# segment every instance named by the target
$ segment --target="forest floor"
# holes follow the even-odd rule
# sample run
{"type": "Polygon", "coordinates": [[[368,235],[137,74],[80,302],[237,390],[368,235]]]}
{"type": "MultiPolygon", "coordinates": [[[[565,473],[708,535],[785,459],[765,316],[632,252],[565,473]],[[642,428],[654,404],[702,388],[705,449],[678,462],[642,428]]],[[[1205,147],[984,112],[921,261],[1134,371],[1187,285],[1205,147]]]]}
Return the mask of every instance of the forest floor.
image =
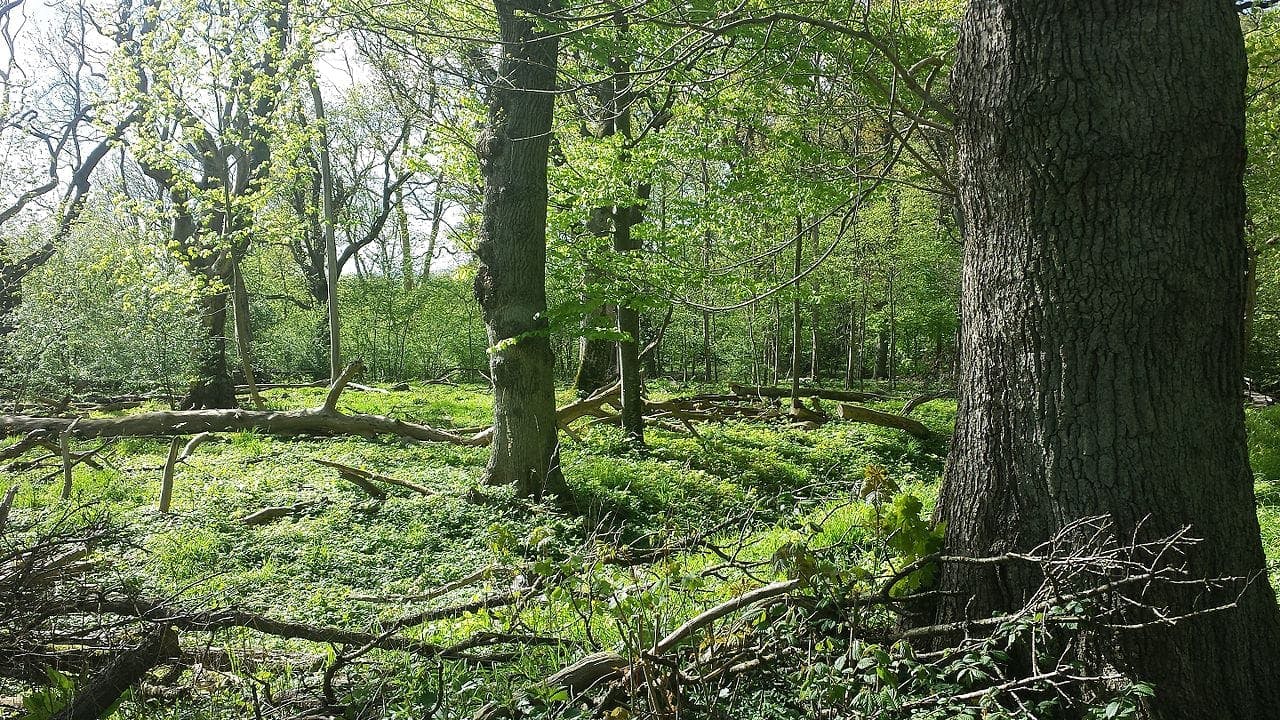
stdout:
{"type": "MultiPolygon", "coordinates": [[[[106,560],[123,586],[191,608],[240,608],[280,619],[373,632],[410,612],[443,608],[443,617],[404,629],[405,636],[446,646],[485,633],[558,638],[554,643],[532,642],[498,662],[441,664],[409,654],[373,652],[344,671],[346,703],[379,707],[378,717],[420,716],[434,706],[438,717],[467,717],[488,700],[504,698],[595,649],[646,645],[699,612],[745,589],[791,575],[784,561],[804,547],[811,561],[863,564],[883,546],[871,537],[896,531],[887,515],[901,523],[929,515],[954,415],[954,401],[937,400],[914,412],[936,435],[921,442],[901,431],[834,420],[812,431],[750,422],[698,425],[696,435],[650,429],[644,453],[625,449],[616,428],[594,425],[564,439],[563,468],[583,513],[573,516],[517,500],[508,489],[478,485],[488,448],[353,438],[284,439],[251,433],[230,434],[202,445],[177,468],[171,513],[156,511],[167,441],[124,438],[97,455],[102,468],[75,467],[72,504],[83,515],[105,515],[128,530],[129,548],[106,560]],[[412,482],[431,494],[389,485],[381,502],[318,460],[327,460],[412,482]],[[490,610],[447,612],[475,600],[538,583],[538,600],[490,610]],[[290,515],[259,526],[241,519],[268,506],[296,506],[290,515]],[[432,591],[460,579],[471,580],[435,598],[432,591]],[[720,572],[730,547],[736,572],[720,572]],[[628,559],[663,548],[650,562],[628,559]],[[868,477],[893,491],[877,495],[868,477]],[[714,551],[698,543],[712,538],[714,551]]],[[[432,385],[406,391],[345,393],[339,409],[388,415],[441,428],[487,425],[491,400],[485,387],[432,385]]],[[[335,649],[326,644],[265,637],[249,629],[221,630],[203,641],[252,666],[255,681],[278,692],[310,682],[335,649]]],[[[1272,561],[1280,560],[1280,407],[1249,410],[1250,437],[1265,547],[1272,561]]],[[[227,717],[251,715],[249,695],[231,673],[211,671],[191,680],[199,698],[121,709],[125,717],[227,717]]],[[[17,483],[14,516],[35,516],[60,506],[61,468],[53,463],[0,477],[0,493],[17,483]]],[[[296,409],[320,405],[324,389],[271,390],[264,395],[272,409],[296,409]]],[[[654,387],[656,399],[699,388],[654,387]]],[[[896,412],[907,393],[901,393],[878,407],[896,412]]],[[[100,443],[84,441],[75,449],[90,450],[100,443]]]]}

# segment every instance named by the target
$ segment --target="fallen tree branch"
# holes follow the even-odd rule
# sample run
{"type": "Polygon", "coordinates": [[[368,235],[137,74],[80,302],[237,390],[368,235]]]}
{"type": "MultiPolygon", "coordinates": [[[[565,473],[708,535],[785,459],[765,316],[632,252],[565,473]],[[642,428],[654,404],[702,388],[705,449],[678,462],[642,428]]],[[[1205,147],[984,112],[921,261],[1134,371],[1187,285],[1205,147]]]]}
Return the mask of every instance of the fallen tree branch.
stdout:
{"type": "Polygon", "coordinates": [[[75,418],[59,435],[59,446],[62,462],[63,483],[60,498],[63,502],[71,497],[73,481],[73,464],[71,460],[70,442],[71,434],[81,418],[75,418]]]}
{"type": "MultiPolygon", "coordinates": [[[[141,437],[170,436],[175,434],[256,431],[283,436],[310,435],[330,436],[351,435],[361,436],[394,435],[427,442],[440,442],[479,447],[490,443],[490,431],[474,436],[463,436],[421,425],[383,416],[360,414],[348,415],[316,409],[293,411],[204,410],[150,412],[115,418],[82,418],[70,434],[79,438],[141,437]]],[[[11,435],[38,430],[61,432],[71,426],[72,420],[66,418],[0,415],[0,434],[11,435]]]]}
{"type": "Polygon", "coordinates": [[[200,445],[215,438],[213,434],[209,432],[202,432],[193,436],[183,449],[180,455],[177,459],[177,463],[182,463],[189,459],[200,445]]]}
{"type": "Polygon", "coordinates": [[[400,618],[392,622],[392,627],[399,628],[411,627],[432,621],[485,610],[508,606],[513,604],[523,596],[521,592],[513,591],[488,596],[472,601],[444,608],[419,611],[400,618]]]}
{"type": "Polygon", "coordinates": [[[280,518],[295,514],[311,507],[315,503],[303,501],[289,506],[269,506],[241,518],[241,522],[247,525],[253,526],[266,524],[280,518]]]}
{"type": "Polygon", "coordinates": [[[171,442],[163,469],[161,491],[158,506],[159,513],[169,513],[172,495],[175,469],[178,459],[179,449],[182,444],[180,437],[173,437],[171,442]]]}
{"type": "Polygon", "coordinates": [[[184,630],[209,632],[234,628],[245,628],[282,638],[306,640],[315,642],[362,646],[374,640],[381,649],[396,650],[426,657],[444,657],[446,648],[393,635],[383,636],[331,626],[316,625],[272,619],[263,615],[232,608],[187,612],[169,606],[164,602],[144,599],[124,600],[95,599],[81,602],[75,608],[78,612],[95,613],[106,613],[168,625],[184,630]]]}
{"type": "MultiPolygon", "coordinates": [[[[318,388],[327,387],[329,383],[325,380],[310,382],[288,383],[260,383],[255,386],[260,391],[279,389],[295,389],[318,388]]],[[[248,385],[237,385],[235,389],[236,394],[248,394],[250,391],[248,385]]]]}
{"type": "Polygon", "coordinates": [[[363,414],[344,414],[337,411],[336,405],[342,391],[361,367],[358,361],[348,366],[329,390],[323,405],[317,408],[295,411],[215,410],[163,411],[136,414],[117,418],[65,418],[10,415],[0,416],[0,436],[42,431],[48,433],[66,433],[77,438],[170,436],[177,434],[229,432],[256,430],[275,435],[352,435],[361,436],[394,435],[427,442],[440,442],[479,447],[491,442],[492,428],[475,435],[465,436],[383,416],[363,414]]]}
{"type": "Polygon", "coordinates": [[[6,492],[2,501],[0,501],[0,535],[4,531],[14,500],[18,492],[19,485],[15,484],[10,486],[6,492]]]}
{"type": "Polygon", "coordinates": [[[925,403],[934,400],[952,397],[956,395],[956,388],[950,388],[933,392],[920,394],[909,399],[903,406],[899,413],[901,416],[909,416],[916,408],[925,403]]]}
{"type": "MultiPolygon", "coordinates": [[[[836,401],[861,402],[886,399],[882,394],[853,391],[834,390],[819,388],[801,388],[796,395],[803,398],[815,397],[822,399],[836,401]]],[[[735,395],[768,398],[788,398],[792,396],[792,388],[764,386],[748,386],[731,383],[730,388],[735,395]]]]}
{"type": "MultiPolygon", "coordinates": [[[[371,472],[355,467],[332,461],[319,458],[312,458],[312,461],[320,465],[332,468],[338,471],[340,475],[347,479],[364,483],[375,481],[409,489],[425,496],[429,496],[435,494],[432,490],[412,482],[371,472]]],[[[385,498],[385,492],[381,493],[385,498]]]]}
{"type": "Polygon", "coordinates": [[[920,439],[925,439],[932,436],[932,432],[922,423],[911,418],[884,412],[862,406],[845,403],[840,403],[839,408],[839,416],[845,420],[870,424],[902,430],[920,439]]]}
{"type": "Polygon", "coordinates": [[[660,655],[668,653],[689,637],[692,633],[737,610],[762,602],[781,598],[793,590],[804,585],[804,579],[798,578],[784,581],[777,581],[735,597],[703,612],[687,621],[656,644],[653,653],[660,655]]]}
{"type": "Polygon", "coordinates": [[[50,431],[43,429],[29,431],[20,441],[0,451],[0,460],[10,460],[21,456],[30,450],[41,446],[46,442],[50,436],[50,431]]]}
{"type": "Polygon", "coordinates": [[[357,360],[347,365],[335,380],[328,390],[325,401],[318,411],[325,413],[337,413],[336,404],[342,392],[351,381],[353,377],[364,369],[363,363],[357,360]]]}
{"type": "Polygon", "coordinates": [[[149,670],[163,660],[178,655],[177,636],[169,627],[161,625],[150,630],[140,646],[119,653],[105,670],[76,692],[70,702],[54,716],[52,720],[97,720],[105,716],[126,690],[138,683],[149,670]]]}
{"type": "Polygon", "coordinates": [[[464,577],[420,594],[387,597],[383,596],[373,596],[351,595],[350,599],[356,601],[379,603],[392,603],[423,602],[437,598],[491,576],[495,569],[491,566],[476,571],[464,577]]]}

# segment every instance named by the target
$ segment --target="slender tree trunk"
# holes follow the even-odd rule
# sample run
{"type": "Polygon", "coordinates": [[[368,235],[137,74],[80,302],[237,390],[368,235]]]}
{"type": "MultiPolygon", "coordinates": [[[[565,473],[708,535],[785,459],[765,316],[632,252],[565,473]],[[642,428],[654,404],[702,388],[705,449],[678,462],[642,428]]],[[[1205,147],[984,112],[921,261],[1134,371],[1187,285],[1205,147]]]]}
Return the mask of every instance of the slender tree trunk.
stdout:
{"type": "Polygon", "coordinates": [[[704,310],[701,315],[702,342],[703,374],[702,372],[704,382],[712,382],[714,373],[714,356],[712,339],[711,318],[711,314],[704,310]]]}
{"type": "Polygon", "coordinates": [[[251,401],[256,409],[263,410],[266,406],[258,391],[253,365],[252,338],[248,293],[244,281],[240,262],[234,262],[232,269],[232,300],[235,334],[242,373],[249,390],[251,401]]]}
{"type": "MultiPolygon", "coordinates": [[[[776,385],[780,382],[782,358],[781,350],[782,344],[782,330],[780,305],[776,293],[771,304],[771,313],[772,333],[770,365],[772,372],[771,385],[776,385]]],[[[775,267],[775,278],[776,276],[776,265],[775,267]]]]}
{"type": "Polygon", "coordinates": [[[897,333],[895,271],[891,268],[888,275],[887,287],[888,291],[888,306],[889,314],[888,337],[886,351],[886,370],[891,389],[896,389],[897,374],[896,370],[897,348],[897,333]]]}
{"type": "Polygon", "coordinates": [[[752,384],[758,385],[762,384],[760,378],[760,358],[757,338],[756,311],[756,305],[753,303],[747,307],[747,333],[749,345],[750,367],[750,376],[752,384]]]}
{"type": "Polygon", "coordinates": [[[897,355],[897,301],[896,290],[898,249],[901,244],[901,189],[896,185],[891,188],[889,199],[890,203],[890,230],[893,247],[886,271],[886,282],[889,316],[887,358],[886,369],[891,389],[896,389],[897,377],[896,367],[897,355]]]}
{"type": "Polygon", "coordinates": [[[480,263],[474,289],[485,319],[490,347],[490,366],[494,389],[495,433],[485,479],[492,484],[514,484],[520,496],[538,496],[549,493],[568,499],[560,464],[553,375],[553,358],[549,341],[545,281],[546,256],[547,168],[555,89],[558,37],[545,34],[529,11],[546,12],[552,8],[548,0],[531,0],[526,3],[494,0],[502,44],[497,80],[489,90],[488,127],[478,146],[484,183],[483,218],[477,252],[480,263]]]}
{"type": "MultiPolygon", "coordinates": [[[[639,354],[641,338],[640,327],[640,315],[631,298],[619,298],[617,309],[617,328],[625,337],[617,342],[622,427],[625,440],[634,446],[644,446],[644,405],[642,375],[639,354]]],[[[613,243],[614,251],[624,254],[636,253],[642,249],[642,240],[633,234],[632,229],[642,222],[644,210],[651,193],[651,186],[642,182],[636,189],[637,201],[633,204],[615,206],[613,243]]],[[[634,98],[631,88],[631,64],[626,58],[618,57],[613,62],[612,94],[616,129],[630,144],[634,139],[631,123],[631,108],[634,98]]],[[[620,14],[615,17],[620,39],[627,35],[629,28],[625,15],[620,14]]],[[[626,164],[631,159],[624,150],[621,163],[626,164]]]]}
{"type": "MultiPolygon", "coordinates": [[[[624,436],[630,444],[644,445],[644,402],[642,392],[642,380],[639,356],[640,331],[639,312],[627,302],[620,302],[617,308],[618,330],[628,337],[618,341],[618,368],[621,385],[621,417],[624,436]]],[[[619,252],[633,252],[640,249],[640,243],[630,230],[639,221],[640,209],[627,207],[618,209],[614,239],[614,248],[619,252]]]]}
{"type": "Polygon", "coordinates": [[[847,339],[847,353],[844,386],[845,389],[850,389],[853,384],[857,341],[856,336],[857,332],[856,315],[856,303],[851,299],[848,316],[847,339]]]}
{"type": "MultiPolygon", "coordinates": [[[[802,325],[800,284],[798,281],[792,288],[793,293],[792,314],[792,339],[791,378],[792,383],[791,406],[793,411],[801,409],[802,405],[799,394],[800,380],[801,346],[802,325]]],[[[794,241],[795,250],[793,264],[793,277],[798,277],[801,271],[804,245],[803,232],[804,222],[802,216],[796,216],[796,235],[794,241]]]]}
{"type": "Polygon", "coordinates": [[[1252,245],[1247,245],[1247,258],[1245,288],[1244,328],[1242,338],[1242,349],[1244,360],[1244,366],[1247,372],[1251,361],[1250,353],[1253,337],[1253,331],[1259,285],[1258,276],[1258,249],[1252,245]]]}
{"type": "MultiPolygon", "coordinates": [[[[962,26],[954,84],[958,104],[959,176],[966,228],[959,415],[938,513],[952,554],[978,556],[1029,550],[1077,518],[1109,515],[1119,541],[1158,539],[1188,526],[1203,541],[1181,560],[1192,578],[1249,578],[1215,591],[1200,585],[1151,587],[1135,602],[1165,604],[1172,616],[1238,599],[1236,608],[1109,637],[1100,647],[1127,674],[1155,683],[1154,715],[1163,720],[1280,717],[1280,619],[1265,567],[1246,447],[1241,395],[1245,259],[1243,236],[1244,103],[1245,61],[1240,26],[1231,3],[1188,0],[1133,4],[1114,0],[987,0],[971,3],[962,26]]],[[[1018,608],[1041,580],[1026,564],[944,566],[939,620],[1018,608]]]]}
{"type": "MultiPolygon", "coordinates": [[[[618,347],[616,341],[583,335],[579,345],[579,365],[575,380],[575,387],[580,394],[587,394],[613,381],[618,371],[618,347]]],[[[597,123],[597,136],[587,133],[589,137],[604,139],[614,136],[618,129],[615,79],[611,77],[594,85],[600,105],[600,116],[597,123]]],[[[593,237],[609,236],[616,219],[613,206],[599,206],[591,209],[586,224],[586,231],[593,237]]],[[[585,329],[609,326],[618,328],[618,305],[609,303],[591,316],[584,318],[585,329]]],[[[584,287],[590,283],[592,276],[599,276],[600,268],[588,266],[585,270],[584,287]]]]}
{"type": "MultiPolygon", "coordinates": [[[[812,287],[810,336],[810,376],[815,386],[821,386],[820,373],[818,365],[819,345],[820,293],[820,287],[815,275],[811,283],[812,287]]],[[[820,244],[820,218],[815,218],[810,229],[810,237],[813,245],[812,250],[814,259],[819,257],[821,252],[820,244]]]]}
{"type": "Polygon", "coordinates": [[[879,332],[877,338],[876,356],[873,371],[873,380],[884,380],[887,376],[887,369],[889,354],[889,336],[887,328],[882,328],[879,332]]]}
{"type": "Polygon", "coordinates": [[[443,175],[436,182],[437,193],[433,201],[433,208],[430,234],[428,240],[428,246],[423,261],[422,278],[424,282],[430,279],[431,270],[438,243],[444,209],[444,200],[440,193],[443,182],[443,175]]]}
{"type": "Polygon", "coordinates": [[[396,229],[400,245],[401,259],[401,269],[403,288],[406,293],[410,293],[414,290],[416,277],[416,269],[413,256],[411,237],[402,189],[397,187],[395,195],[396,229]]]}
{"type": "Polygon", "coordinates": [[[330,376],[331,381],[336,381],[342,370],[341,333],[338,301],[339,297],[338,288],[340,269],[337,256],[335,231],[336,217],[334,205],[334,187],[324,104],[315,74],[310,77],[310,87],[319,133],[319,154],[321,197],[325,244],[326,283],[330,376]]]}

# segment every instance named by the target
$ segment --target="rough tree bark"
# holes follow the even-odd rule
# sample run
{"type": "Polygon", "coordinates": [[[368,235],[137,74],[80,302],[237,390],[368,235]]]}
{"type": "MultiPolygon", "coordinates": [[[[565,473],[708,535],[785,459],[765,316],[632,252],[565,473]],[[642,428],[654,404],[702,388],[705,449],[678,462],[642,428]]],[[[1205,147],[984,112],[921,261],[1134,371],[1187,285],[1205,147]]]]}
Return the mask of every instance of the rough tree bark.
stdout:
{"type": "Polygon", "coordinates": [[[201,339],[195,358],[196,378],[179,404],[179,409],[186,410],[197,409],[236,408],[235,385],[230,376],[226,357],[227,339],[227,305],[229,294],[228,288],[232,280],[228,272],[213,276],[222,289],[212,290],[198,297],[196,305],[201,331],[201,339]]]}
{"type": "Polygon", "coordinates": [[[497,77],[489,91],[488,128],[478,144],[484,182],[483,218],[477,252],[480,264],[474,287],[489,334],[491,375],[494,386],[494,439],[485,479],[492,484],[514,484],[522,496],[540,496],[547,492],[568,497],[560,466],[553,377],[553,360],[548,333],[545,281],[546,248],[547,166],[555,90],[558,38],[541,30],[532,15],[549,12],[552,0],[494,0],[502,43],[497,77]]]}
{"type": "MultiPolygon", "coordinates": [[[[579,346],[579,362],[574,382],[575,388],[580,394],[588,394],[610,383],[617,377],[616,368],[616,354],[613,341],[606,338],[582,337],[579,346]]],[[[584,325],[593,328],[616,324],[616,311],[610,306],[603,306],[595,316],[584,319],[584,325]]]]}
{"type": "MultiPolygon", "coordinates": [[[[1240,401],[1245,262],[1242,192],[1245,60],[1239,24],[1230,3],[1181,0],[1138,4],[1109,0],[987,0],[971,3],[962,26],[954,84],[959,106],[959,167],[965,224],[959,417],[939,508],[951,554],[982,556],[1033,547],[1076,518],[1110,514],[1120,538],[1153,539],[1188,525],[1204,541],[1186,560],[1193,577],[1250,577],[1237,608],[1114,638],[1115,661],[1131,675],[1155,683],[1154,715],[1165,720],[1220,717],[1280,718],[1280,686],[1273,678],[1280,655],[1280,618],[1264,567],[1240,401]]],[[[959,593],[939,605],[940,620],[1015,608],[1040,580],[1024,567],[963,565],[944,569],[940,589],[959,593]]],[[[1143,598],[1185,612],[1235,598],[1239,583],[1230,583],[1226,598],[1199,588],[1153,592],[1143,598]]]]}

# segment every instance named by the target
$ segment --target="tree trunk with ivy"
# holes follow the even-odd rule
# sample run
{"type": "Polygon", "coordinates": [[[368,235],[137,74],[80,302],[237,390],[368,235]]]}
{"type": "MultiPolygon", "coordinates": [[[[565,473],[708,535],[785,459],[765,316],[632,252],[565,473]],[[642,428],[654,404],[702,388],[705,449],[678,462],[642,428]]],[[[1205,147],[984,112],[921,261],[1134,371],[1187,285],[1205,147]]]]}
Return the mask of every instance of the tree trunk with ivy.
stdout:
{"type": "MultiPolygon", "coordinates": [[[[1215,593],[1200,585],[1153,587],[1134,602],[1165,604],[1187,621],[1115,634],[1104,649],[1127,675],[1155,684],[1154,718],[1280,718],[1280,688],[1273,676],[1280,657],[1280,620],[1260,541],[1241,403],[1245,254],[1243,234],[1244,103],[1245,61],[1239,23],[1230,3],[1183,0],[1137,4],[1106,0],[972,2],[963,23],[953,87],[958,100],[959,176],[965,223],[959,416],[938,511],[952,555],[986,556],[1031,549],[1077,518],[1110,515],[1120,541],[1160,539],[1188,526],[1202,541],[1185,560],[1191,578],[1243,577],[1215,593]],[[1237,598],[1237,606],[1217,612],[1194,614],[1237,598]]],[[[1020,608],[1042,579],[1031,566],[947,565],[940,578],[939,622],[1020,608]]]]}

